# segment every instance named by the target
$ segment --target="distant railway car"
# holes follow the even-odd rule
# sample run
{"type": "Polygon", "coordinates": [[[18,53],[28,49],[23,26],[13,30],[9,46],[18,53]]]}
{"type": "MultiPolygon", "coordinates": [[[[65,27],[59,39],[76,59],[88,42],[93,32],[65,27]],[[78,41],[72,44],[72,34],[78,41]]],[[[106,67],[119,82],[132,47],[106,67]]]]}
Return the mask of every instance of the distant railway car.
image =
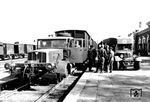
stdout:
{"type": "Polygon", "coordinates": [[[27,53],[32,51],[36,49],[36,45],[30,44],[21,44],[17,43],[13,44],[9,43],[4,43],[0,42],[0,58],[1,60],[8,59],[13,58],[11,59],[18,58],[24,58],[25,56],[26,54],[27,56],[27,53]]]}
{"type": "Polygon", "coordinates": [[[26,54],[36,49],[36,46],[32,44],[25,44],[25,49],[24,47],[25,51],[26,54]]]}

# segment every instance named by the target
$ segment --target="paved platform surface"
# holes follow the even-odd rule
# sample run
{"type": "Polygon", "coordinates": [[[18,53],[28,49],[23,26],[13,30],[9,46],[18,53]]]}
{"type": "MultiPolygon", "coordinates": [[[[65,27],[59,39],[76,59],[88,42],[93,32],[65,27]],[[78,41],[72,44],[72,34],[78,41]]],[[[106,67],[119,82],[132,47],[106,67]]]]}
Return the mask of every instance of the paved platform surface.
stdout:
{"type": "Polygon", "coordinates": [[[141,70],[135,71],[114,71],[111,73],[100,73],[88,72],[88,71],[84,73],[78,82],[75,86],[66,97],[63,102],[150,102],[150,66],[145,66],[140,66],[142,67],[141,70]]]}

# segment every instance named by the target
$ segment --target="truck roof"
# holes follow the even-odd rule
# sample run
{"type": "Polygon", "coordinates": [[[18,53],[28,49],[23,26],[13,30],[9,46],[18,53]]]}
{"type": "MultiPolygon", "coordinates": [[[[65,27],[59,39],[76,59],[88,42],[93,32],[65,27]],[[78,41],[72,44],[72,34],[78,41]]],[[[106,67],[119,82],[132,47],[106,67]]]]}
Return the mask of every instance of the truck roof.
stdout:
{"type": "Polygon", "coordinates": [[[46,40],[51,39],[73,39],[73,37],[49,37],[47,38],[41,38],[37,40],[39,40],[46,39],[44,40],[48,39],[46,40]]]}
{"type": "Polygon", "coordinates": [[[66,35],[74,38],[84,38],[85,36],[86,35],[90,37],[90,36],[86,30],[58,30],[60,31],[55,31],[55,35],[58,36],[60,36],[65,35],[66,37],[66,35]],[[68,34],[67,35],[67,33],[68,33],[68,34]]]}

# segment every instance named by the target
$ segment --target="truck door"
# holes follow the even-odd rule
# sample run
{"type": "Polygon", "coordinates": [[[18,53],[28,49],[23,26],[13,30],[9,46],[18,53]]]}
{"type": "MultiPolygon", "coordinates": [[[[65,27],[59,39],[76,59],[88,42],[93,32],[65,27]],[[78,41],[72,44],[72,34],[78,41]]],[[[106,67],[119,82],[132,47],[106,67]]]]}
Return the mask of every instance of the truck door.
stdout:
{"type": "Polygon", "coordinates": [[[84,59],[83,58],[83,39],[74,39],[74,43],[72,47],[69,49],[71,49],[70,62],[73,63],[83,63],[84,59]]]}

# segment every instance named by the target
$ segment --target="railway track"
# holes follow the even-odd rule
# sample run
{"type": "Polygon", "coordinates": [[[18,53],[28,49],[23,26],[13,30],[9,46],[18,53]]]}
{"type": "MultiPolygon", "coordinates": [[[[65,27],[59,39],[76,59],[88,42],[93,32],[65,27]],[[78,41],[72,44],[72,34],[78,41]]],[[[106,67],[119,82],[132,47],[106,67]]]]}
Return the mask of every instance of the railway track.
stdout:
{"type": "MultiPolygon", "coordinates": [[[[8,82],[11,84],[9,84],[10,88],[7,88],[1,91],[0,92],[0,102],[2,101],[3,102],[17,102],[15,101],[20,102],[41,102],[41,100],[43,100],[47,99],[51,101],[51,100],[55,100],[53,101],[55,102],[61,99],[62,100],[64,96],[64,93],[65,95],[67,91],[68,92],[71,88],[69,87],[73,87],[72,84],[73,82],[75,85],[75,82],[79,77],[81,75],[81,71],[80,73],[79,71],[80,75],[70,75],[63,80],[59,83],[57,84],[51,83],[48,85],[33,85],[29,87],[31,88],[27,87],[31,84],[29,83],[25,83],[25,84],[18,82],[20,81],[15,81],[16,80],[18,79],[14,79],[15,80],[13,81],[8,82]],[[14,86],[13,88],[14,83],[19,85],[16,86],[18,87],[14,86]]],[[[0,60],[0,65],[3,66],[3,63],[8,62],[10,61],[8,60],[4,62],[3,61],[1,62],[0,60]]],[[[20,61],[24,61],[23,59],[14,60],[17,62],[20,61]]],[[[1,68],[5,70],[4,68],[0,67],[1,68]]],[[[11,79],[12,81],[12,78],[10,78],[11,79]]],[[[2,71],[1,69],[0,71],[2,71]]],[[[6,87],[8,87],[7,85],[6,87]]]]}
{"type": "Polygon", "coordinates": [[[4,90],[0,92],[0,102],[2,101],[3,102],[40,102],[44,100],[44,102],[50,101],[57,102],[58,100],[62,100],[65,96],[72,88],[75,84],[79,78],[79,76],[76,76],[70,75],[64,79],[59,83],[57,84],[41,85],[34,85],[29,87],[31,88],[28,88],[29,83],[27,83],[13,90],[4,90]]]}
{"type": "Polygon", "coordinates": [[[27,86],[31,85],[28,83],[25,84],[19,87],[14,90],[10,91],[11,90],[7,91],[1,91],[0,95],[0,99],[7,98],[12,95],[16,93],[16,92],[21,90],[27,86]],[[8,93],[7,94],[7,92],[8,92],[8,93]]]}
{"type": "Polygon", "coordinates": [[[30,83],[27,83],[19,87],[14,90],[5,90],[0,92],[0,101],[4,101],[5,102],[5,101],[9,102],[9,101],[13,102],[20,101],[18,102],[22,101],[24,102],[24,101],[28,102],[29,101],[36,101],[46,93],[50,91],[51,89],[52,91],[53,86],[54,88],[56,84],[52,84],[45,86],[38,86],[40,85],[36,86],[31,86],[30,85],[30,83]],[[29,85],[30,87],[29,89],[29,85]]]}

